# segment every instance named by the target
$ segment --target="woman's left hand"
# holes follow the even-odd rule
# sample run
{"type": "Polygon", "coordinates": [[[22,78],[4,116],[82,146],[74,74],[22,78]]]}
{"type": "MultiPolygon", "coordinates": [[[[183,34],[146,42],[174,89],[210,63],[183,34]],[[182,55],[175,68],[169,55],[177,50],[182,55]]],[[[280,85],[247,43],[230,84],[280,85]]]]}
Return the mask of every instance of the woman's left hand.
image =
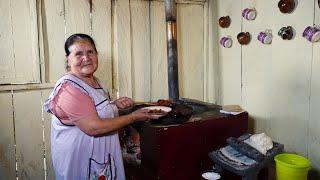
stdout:
{"type": "Polygon", "coordinates": [[[133,106],[134,105],[134,101],[130,98],[126,97],[122,97],[118,99],[114,101],[114,102],[119,109],[122,109],[133,106]]]}

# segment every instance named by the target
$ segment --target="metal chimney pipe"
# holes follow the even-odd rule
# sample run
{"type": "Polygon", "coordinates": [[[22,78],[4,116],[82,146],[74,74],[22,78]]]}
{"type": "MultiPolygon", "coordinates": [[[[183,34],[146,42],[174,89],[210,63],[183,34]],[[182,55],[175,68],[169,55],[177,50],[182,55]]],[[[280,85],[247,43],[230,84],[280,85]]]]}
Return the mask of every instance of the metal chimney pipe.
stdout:
{"type": "Polygon", "coordinates": [[[166,20],[167,42],[167,49],[168,71],[168,80],[169,98],[173,100],[175,100],[179,99],[179,92],[178,71],[178,57],[177,48],[176,19],[176,7],[175,0],[165,0],[165,10],[166,20]]]}

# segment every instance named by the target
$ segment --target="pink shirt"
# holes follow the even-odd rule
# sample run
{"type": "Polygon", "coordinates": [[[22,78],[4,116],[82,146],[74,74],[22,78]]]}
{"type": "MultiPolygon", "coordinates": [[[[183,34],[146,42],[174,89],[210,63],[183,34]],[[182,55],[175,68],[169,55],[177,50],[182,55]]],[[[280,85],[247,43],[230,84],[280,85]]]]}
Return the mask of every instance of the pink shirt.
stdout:
{"type": "Polygon", "coordinates": [[[52,111],[55,115],[57,117],[62,121],[62,123],[69,125],[73,125],[75,121],[93,114],[94,113],[96,113],[96,111],[94,103],[90,96],[85,93],[79,89],[73,86],[71,83],[65,82],[61,87],[58,93],[51,102],[50,106],[52,111]]]}

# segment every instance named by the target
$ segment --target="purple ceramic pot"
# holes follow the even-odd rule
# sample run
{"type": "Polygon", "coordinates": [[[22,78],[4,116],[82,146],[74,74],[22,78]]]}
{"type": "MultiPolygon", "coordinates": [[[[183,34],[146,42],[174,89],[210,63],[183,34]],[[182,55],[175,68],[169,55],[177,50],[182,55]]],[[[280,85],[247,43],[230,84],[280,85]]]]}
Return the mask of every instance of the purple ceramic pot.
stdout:
{"type": "Polygon", "coordinates": [[[256,10],[254,9],[247,8],[242,11],[242,15],[245,19],[250,20],[254,20],[256,17],[256,10]]]}
{"type": "Polygon", "coordinates": [[[320,29],[316,27],[313,27],[310,26],[306,27],[302,35],[305,38],[309,41],[311,42],[315,42],[319,41],[320,37],[320,29]]]}
{"type": "Polygon", "coordinates": [[[232,39],[228,37],[223,37],[220,39],[220,43],[223,47],[227,48],[230,48],[232,45],[232,39]]]}
{"type": "Polygon", "coordinates": [[[270,44],[272,41],[272,34],[268,32],[261,32],[257,35],[259,36],[257,37],[259,41],[263,43],[264,44],[270,44]]]}

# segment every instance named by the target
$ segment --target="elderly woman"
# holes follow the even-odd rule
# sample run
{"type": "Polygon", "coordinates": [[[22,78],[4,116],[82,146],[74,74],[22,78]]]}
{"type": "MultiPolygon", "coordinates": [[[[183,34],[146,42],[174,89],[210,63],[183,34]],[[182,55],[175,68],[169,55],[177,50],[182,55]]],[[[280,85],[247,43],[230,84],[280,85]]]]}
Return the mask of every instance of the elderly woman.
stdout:
{"type": "Polygon", "coordinates": [[[137,110],[128,115],[118,116],[118,109],[122,109],[133,105],[133,99],[126,97],[111,101],[108,91],[102,88],[94,73],[97,69],[98,65],[98,61],[97,52],[94,41],[91,37],[85,34],[73,34],[65,41],[65,50],[69,72],[60,78],[57,82],[51,94],[44,105],[45,110],[52,114],[51,145],[53,165],[55,169],[56,179],[76,180],[89,179],[117,179],[121,180],[125,179],[124,171],[117,130],[136,121],[144,121],[150,119],[151,117],[146,110],[137,110]]]}

